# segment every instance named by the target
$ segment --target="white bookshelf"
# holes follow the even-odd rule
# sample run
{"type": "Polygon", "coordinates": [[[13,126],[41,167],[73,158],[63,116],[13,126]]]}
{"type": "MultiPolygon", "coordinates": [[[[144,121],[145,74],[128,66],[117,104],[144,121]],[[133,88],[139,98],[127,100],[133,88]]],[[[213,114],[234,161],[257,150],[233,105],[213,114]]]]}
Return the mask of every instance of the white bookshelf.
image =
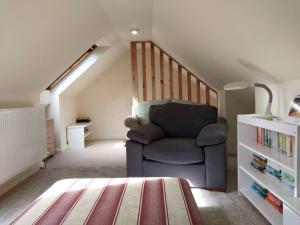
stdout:
{"type": "Polygon", "coordinates": [[[289,225],[300,224],[300,149],[300,131],[299,126],[278,121],[274,121],[257,118],[252,115],[238,115],[238,187],[239,193],[245,196],[261,213],[271,224],[278,225],[289,225]],[[295,151],[293,157],[289,157],[284,154],[273,149],[259,144],[257,142],[257,129],[258,127],[286,134],[295,137],[295,151]],[[294,176],[295,178],[295,188],[293,190],[286,185],[282,183],[277,179],[266,173],[263,173],[252,167],[250,164],[253,159],[253,154],[256,154],[265,158],[282,169],[284,171],[294,176]],[[271,204],[257,194],[250,186],[255,182],[257,183],[266,189],[283,202],[283,213],[281,213],[271,206],[271,204]],[[288,216],[292,219],[287,219],[288,216]]]}

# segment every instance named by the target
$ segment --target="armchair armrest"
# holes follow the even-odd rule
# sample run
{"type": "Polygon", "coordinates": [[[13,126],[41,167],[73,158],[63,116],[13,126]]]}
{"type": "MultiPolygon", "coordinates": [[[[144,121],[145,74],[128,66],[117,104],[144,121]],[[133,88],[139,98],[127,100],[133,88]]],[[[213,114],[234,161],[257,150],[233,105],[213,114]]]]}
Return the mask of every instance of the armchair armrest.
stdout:
{"type": "Polygon", "coordinates": [[[138,123],[138,119],[137,117],[133,115],[129,115],[128,118],[127,116],[124,122],[124,125],[132,130],[133,129],[135,129],[139,127],[140,125],[139,121],[138,123]]]}
{"type": "Polygon", "coordinates": [[[221,144],[226,142],[228,130],[228,128],[227,124],[223,123],[217,123],[213,124],[210,124],[204,127],[200,132],[198,136],[196,141],[199,146],[208,146],[221,144]]]}
{"type": "Polygon", "coordinates": [[[144,144],[148,144],[156,140],[158,140],[164,137],[165,136],[165,132],[158,126],[154,124],[148,123],[149,124],[142,125],[138,127],[138,128],[134,130],[130,130],[127,134],[127,137],[132,140],[144,144]]]}

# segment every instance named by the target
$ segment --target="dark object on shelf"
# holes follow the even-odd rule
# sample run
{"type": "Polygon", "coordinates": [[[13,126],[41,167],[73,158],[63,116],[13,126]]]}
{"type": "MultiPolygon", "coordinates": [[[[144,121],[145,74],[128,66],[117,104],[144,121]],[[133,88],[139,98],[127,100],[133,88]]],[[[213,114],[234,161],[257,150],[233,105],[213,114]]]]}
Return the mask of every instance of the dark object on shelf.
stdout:
{"type": "Polygon", "coordinates": [[[76,123],[87,123],[91,122],[91,119],[87,117],[80,117],[76,119],[76,123]]]}
{"type": "Polygon", "coordinates": [[[272,167],[273,166],[267,165],[266,172],[272,176],[280,180],[281,180],[281,170],[277,170],[272,167]]]}
{"type": "Polygon", "coordinates": [[[259,196],[265,199],[267,197],[268,191],[268,190],[262,187],[258,184],[255,182],[254,182],[251,187],[259,196]]]}
{"type": "Polygon", "coordinates": [[[257,161],[265,165],[267,164],[267,159],[264,158],[258,155],[254,154],[253,153],[253,158],[257,161]]]}
{"type": "Polygon", "coordinates": [[[263,173],[264,173],[265,169],[261,167],[254,162],[251,162],[251,166],[253,167],[259,171],[263,173]]]}

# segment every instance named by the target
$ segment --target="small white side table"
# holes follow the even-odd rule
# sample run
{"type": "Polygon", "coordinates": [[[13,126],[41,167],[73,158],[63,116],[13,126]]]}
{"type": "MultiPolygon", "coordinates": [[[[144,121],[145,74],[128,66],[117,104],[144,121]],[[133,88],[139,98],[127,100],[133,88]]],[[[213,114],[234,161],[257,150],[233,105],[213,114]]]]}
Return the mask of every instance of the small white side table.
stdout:
{"type": "Polygon", "coordinates": [[[87,128],[91,126],[93,124],[90,122],[88,123],[77,123],[67,126],[67,133],[68,147],[69,145],[70,149],[79,150],[83,150],[85,147],[85,138],[92,134],[92,131],[90,130],[87,132],[85,132],[85,128],[87,128]]]}

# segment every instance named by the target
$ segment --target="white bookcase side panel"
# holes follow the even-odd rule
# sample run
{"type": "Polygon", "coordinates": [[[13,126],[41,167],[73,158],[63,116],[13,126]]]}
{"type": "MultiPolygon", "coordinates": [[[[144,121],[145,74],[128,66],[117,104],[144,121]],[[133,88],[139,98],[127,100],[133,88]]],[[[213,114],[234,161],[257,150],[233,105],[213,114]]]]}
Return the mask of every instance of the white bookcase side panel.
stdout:
{"type": "Polygon", "coordinates": [[[283,212],[283,224],[294,225],[299,225],[300,223],[300,216],[294,213],[290,208],[285,205],[284,204],[283,210],[284,214],[283,212]]]}
{"type": "Polygon", "coordinates": [[[298,136],[295,139],[295,160],[296,158],[295,163],[296,174],[295,179],[295,195],[298,197],[300,197],[300,151],[299,153],[300,145],[300,141],[299,137],[300,131],[300,126],[298,126],[297,129],[298,130],[297,132],[298,136]]]}

